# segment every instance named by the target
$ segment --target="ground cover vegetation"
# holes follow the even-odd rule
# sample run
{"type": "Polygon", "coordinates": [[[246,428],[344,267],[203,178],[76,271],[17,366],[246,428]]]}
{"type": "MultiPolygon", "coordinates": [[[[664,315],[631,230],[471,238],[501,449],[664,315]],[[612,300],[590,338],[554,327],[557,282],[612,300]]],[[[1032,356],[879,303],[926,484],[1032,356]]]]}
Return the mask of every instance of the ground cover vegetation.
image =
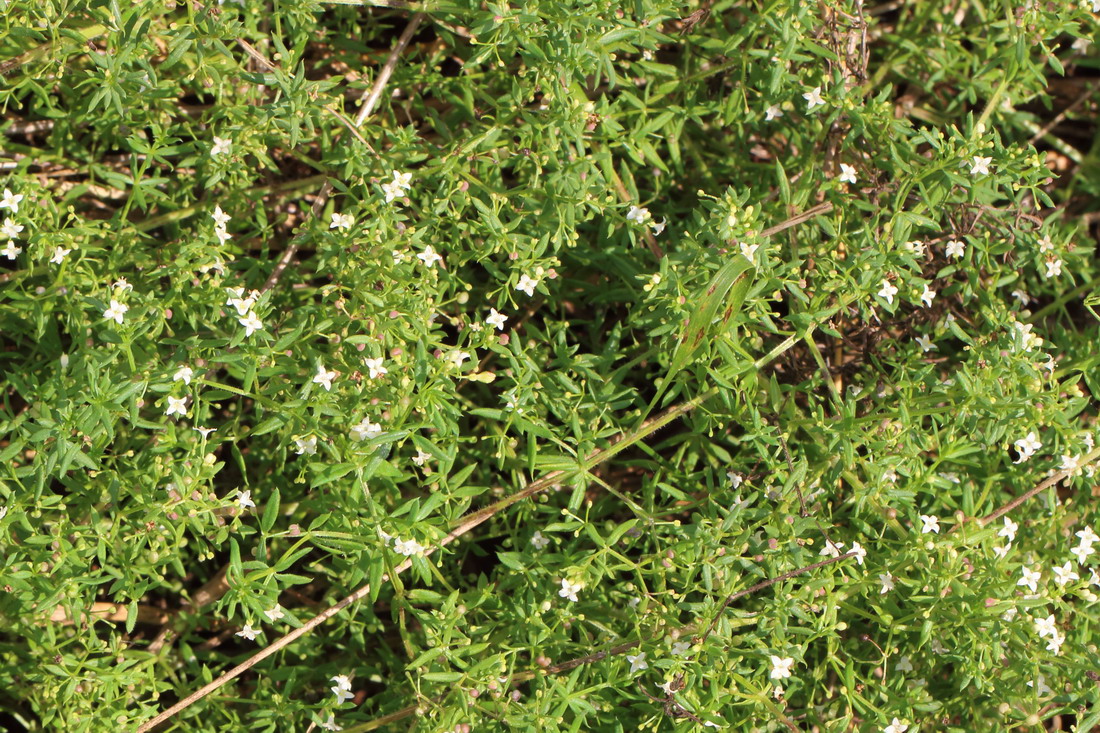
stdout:
{"type": "Polygon", "coordinates": [[[1091,729],[1100,718],[1097,666],[1096,401],[1100,388],[1095,277],[1097,3],[1024,0],[549,1],[3,0],[0,18],[0,718],[10,730],[799,730],[845,731],[1091,729]]]}

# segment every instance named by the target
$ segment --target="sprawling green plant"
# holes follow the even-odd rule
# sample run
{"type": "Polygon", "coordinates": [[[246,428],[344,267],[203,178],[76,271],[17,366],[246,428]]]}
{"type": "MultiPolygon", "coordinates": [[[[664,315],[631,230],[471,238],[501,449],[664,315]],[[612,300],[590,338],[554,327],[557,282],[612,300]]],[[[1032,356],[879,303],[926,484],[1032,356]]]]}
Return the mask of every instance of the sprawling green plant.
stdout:
{"type": "Polygon", "coordinates": [[[1094,471],[1100,333],[1095,320],[1095,249],[1082,213],[1100,188],[1094,154],[1058,124],[1092,131],[1093,87],[1077,84],[1074,107],[1050,86],[1093,71],[1097,2],[809,3],[797,0],[426,2],[275,0],[0,0],[0,267],[0,719],[14,730],[172,730],[699,730],[1000,730],[1058,719],[1085,731],[1100,721],[1094,471]]]}

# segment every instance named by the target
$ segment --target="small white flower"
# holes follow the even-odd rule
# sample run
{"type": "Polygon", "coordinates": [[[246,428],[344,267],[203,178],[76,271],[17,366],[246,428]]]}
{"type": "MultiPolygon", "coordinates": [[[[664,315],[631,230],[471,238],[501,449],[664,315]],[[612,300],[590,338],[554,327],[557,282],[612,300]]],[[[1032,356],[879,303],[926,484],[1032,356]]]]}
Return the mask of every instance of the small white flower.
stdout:
{"type": "Polygon", "coordinates": [[[372,439],[382,434],[382,429],[380,424],[371,422],[370,419],[365,417],[356,425],[351,428],[352,437],[357,441],[362,441],[372,439]]]}
{"type": "Polygon", "coordinates": [[[996,546],[992,549],[994,553],[997,558],[1002,559],[1006,557],[1011,548],[1011,544],[1007,544],[1002,546],[996,546]]]}
{"type": "Polygon", "coordinates": [[[1019,525],[1006,516],[1004,519],[1004,526],[997,532],[998,536],[1003,537],[1009,542],[1014,541],[1019,525]]]}
{"type": "Polygon", "coordinates": [[[9,239],[14,239],[18,237],[19,233],[23,231],[24,227],[18,224],[10,218],[5,218],[2,225],[0,225],[0,235],[9,239]]]}
{"type": "Polygon", "coordinates": [[[376,358],[365,358],[364,363],[368,370],[368,377],[373,380],[385,375],[388,374],[388,369],[383,366],[383,357],[378,357],[376,358]]]}
{"type": "Polygon", "coordinates": [[[193,427],[193,429],[201,434],[203,439],[207,439],[211,433],[215,432],[217,428],[197,427],[193,427]]]}
{"type": "Polygon", "coordinates": [[[1039,252],[1042,253],[1053,251],[1054,245],[1048,234],[1045,234],[1038,242],[1039,248],[1039,252]]]}
{"type": "Polygon", "coordinates": [[[540,551],[550,544],[550,540],[542,535],[541,531],[537,531],[531,536],[530,543],[535,549],[540,551]]]}
{"type": "Polygon", "coordinates": [[[931,307],[933,301],[936,296],[936,291],[931,289],[927,283],[923,287],[923,291],[919,299],[924,303],[924,307],[931,307]]]}
{"type": "Polygon", "coordinates": [[[940,530],[938,517],[934,515],[920,515],[920,519],[923,525],[921,531],[922,534],[931,533],[939,533],[940,530]]]}
{"type": "Polygon", "coordinates": [[[860,543],[856,542],[853,542],[849,550],[850,553],[854,553],[854,557],[859,565],[862,566],[867,555],[866,549],[862,547],[860,543]]]}
{"type": "Polygon", "coordinates": [[[416,456],[411,459],[416,466],[422,467],[426,462],[432,458],[433,455],[418,448],[416,456]]]}
{"type": "Polygon", "coordinates": [[[884,299],[887,303],[892,305],[894,296],[898,293],[898,288],[887,280],[883,280],[881,289],[877,294],[884,299]]]}
{"type": "Polygon", "coordinates": [[[430,268],[444,259],[437,253],[432,246],[428,245],[421,253],[417,254],[417,258],[421,260],[424,265],[430,268]]]}
{"type": "Polygon", "coordinates": [[[983,175],[987,175],[990,173],[988,165],[992,162],[992,157],[986,157],[976,156],[972,159],[970,172],[972,176],[983,175]]]}
{"type": "Polygon", "coordinates": [[[1057,257],[1046,261],[1045,264],[1046,270],[1044,275],[1045,279],[1049,279],[1060,276],[1062,272],[1063,261],[1057,257]]]}
{"type": "Polygon", "coordinates": [[[880,584],[881,584],[880,595],[884,594],[895,589],[895,581],[893,577],[889,572],[884,574],[879,574],[878,576],[880,584]]]}
{"type": "Polygon", "coordinates": [[[56,264],[62,264],[66,258],[73,250],[68,248],[57,246],[50,260],[51,263],[56,264]]]}
{"type": "Polygon", "coordinates": [[[751,262],[755,262],[754,257],[760,245],[758,244],[751,244],[744,242],[739,242],[739,248],[742,255],[751,262]]]}
{"type": "Polygon", "coordinates": [[[391,255],[393,259],[395,264],[401,264],[406,260],[406,255],[398,250],[394,249],[396,250],[392,250],[391,255]]]}
{"type": "Polygon", "coordinates": [[[839,557],[842,552],[842,550],[844,543],[834,543],[828,540],[827,540],[825,545],[819,553],[819,556],[827,556],[835,558],[839,557]]]}
{"type": "Polygon", "coordinates": [[[1037,634],[1041,637],[1052,636],[1058,633],[1055,618],[1053,614],[1045,618],[1034,618],[1033,621],[1037,634]]]}
{"type": "Polygon", "coordinates": [[[904,249],[914,256],[916,258],[923,258],[926,253],[926,244],[919,241],[910,241],[903,244],[904,249]]]}
{"type": "Polygon", "coordinates": [[[211,214],[215,222],[215,226],[219,228],[224,228],[231,219],[231,216],[227,214],[221,209],[220,205],[216,205],[214,212],[211,214]]]}
{"type": "Polygon", "coordinates": [[[406,556],[418,555],[424,552],[425,548],[414,539],[406,540],[397,539],[394,543],[393,550],[399,554],[406,556]]]}
{"type": "Polygon", "coordinates": [[[0,250],[0,254],[6,257],[10,260],[15,260],[16,256],[22,252],[22,248],[16,246],[14,241],[9,240],[3,250],[0,250]]]}
{"type": "Polygon", "coordinates": [[[647,221],[651,219],[651,213],[644,207],[631,206],[626,216],[627,220],[631,221],[638,225],[644,225],[647,221]]]}
{"type": "Polygon", "coordinates": [[[854,167],[844,163],[840,163],[841,173],[837,180],[842,183],[857,184],[856,171],[854,167]]]}
{"type": "Polygon", "coordinates": [[[238,319],[239,323],[246,329],[246,337],[250,337],[255,332],[263,329],[263,323],[254,312],[248,312],[247,315],[238,319]]]}
{"type": "Polygon", "coordinates": [[[1061,470],[1073,474],[1079,472],[1080,468],[1079,463],[1079,456],[1062,455],[1061,460],[1061,470]]]}
{"type": "Polygon", "coordinates": [[[905,733],[908,729],[908,725],[901,723],[898,718],[894,717],[889,725],[883,729],[883,733],[905,733]]]}
{"type": "Polygon", "coordinates": [[[456,349],[449,352],[446,359],[456,368],[461,368],[464,361],[470,358],[470,353],[456,349]]]}
{"type": "Polygon", "coordinates": [[[391,170],[393,179],[389,184],[403,191],[407,191],[411,189],[411,173],[404,172],[400,172],[396,170],[391,170]]]}
{"type": "Polygon", "coordinates": [[[819,86],[809,92],[802,94],[803,98],[807,101],[807,111],[810,111],[817,106],[823,106],[825,102],[821,95],[822,88],[819,86]]]}
{"type": "Polygon", "coordinates": [[[731,488],[736,489],[742,485],[743,481],[743,477],[738,473],[731,470],[726,475],[731,484],[731,488]]]}
{"type": "Polygon", "coordinates": [[[1083,541],[1077,546],[1070,549],[1070,553],[1077,557],[1079,563],[1084,564],[1086,563],[1089,556],[1095,552],[1095,550],[1092,545],[1083,541]]]}
{"type": "Polygon", "coordinates": [[[339,675],[331,678],[336,684],[330,688],[336,698],[336,704],[341,705],[345,702],[353,699],[355,694],[351,692],[351,684],[349,678],[345,675],[339,675]]]}
{"type": "Polygon", "coordinates": [[[958,240],[949,240],[946,246],[945,255],[949,257],[960,258],[965,254],[965,242],[958,240]]]}
{"type": "Polygon", "coordinates": [[[123,323],[125,313],[129,310],[128,306],[112,299],[109,306],[104,312],[104,319],[109,320],[115,320],[118,325],[123,323]]]}
{"type": "Polygon", "coordinates": [[[296,452],[299,455],[315,455],[317,451],[317,436],[309,436],[304,438],[295,438],[296,452]]]}
{"type": "Polygon", "coordinates": [[[236,635],[251,641],[255,640],[258,634],[263,632],[259,629],[253,628],[250,624],[246,624],[236,635]]]}
{"type": "Polygon", "coordinates": [[[1011,296],[1015,298],[1019,301],[1021,307],[1026,307],[1031,301],[1030,296],[1023,290],[1018,289],[1012,291],[1011,296]]]}
{"type": "Polygon", "coordinates": [[[580,584],[575,584],[566,579],[562,579],[561,584],[561,588],[558,595],[573,602],[578,602],[577,594],[584,586],[580,584]]]}
{"type": "Polygon", "coordinates": [[[1097,542],[1100,542],[1100,537],[1095,533],[1091,527],[1086,525],[1084,529],[1075,533],[1075,536],[1079,538],[1081,544],[1086,544],[1091,545],[1097,542]]]}
{"type": "Polygon", "coordinates": [[[174,397],[170,396],[167,398],[168,406],[166,412],[166,416],[178,415],[182,417],[186,416],[186,407],[187,397],[174,397]]]}
{"type": "Polygon", "coordinates": [[[765,121],[772,121],[783,116],[783,113],[777,105],[770,105],[765,112],[765,121]]]}
{"type": "Polygon", "coordinates": [[[242,491],[238,490],[236,501],[240,509],[254,508],[256,505],[252,499],[250,490],[242,491]]]}
{"type": "Polygon", "coordinates": [[[186,365],[184,365],[177,370],[173,376],[173,381],[182,381],[189,386],[194,373],[192,368],[186,365]]]}
{"type": "Polygon", "coordinates": [[[632,609],[637,608],[641,601],[641,597],[632,597],[628,602],[628,606],[632,609]]]}
{"type": "Polygon", "coordinates": [[[1065,640],[1065,635],[1061,633],[1057,633],[1048,638],[1047,650],[1055,654],[1060,654],[1060,649],[1065,640]]]}
{"type": "Polygon", "coordinates": [[[783,679],[791,677],[791,669],[795,660],[792,658],[785,658],[774,655],[770,655],[770,661],[772,666],[770,672],[770,680],[783,679]]]}
{"type": "Polygon", "coordinates": [[[515,289],[525,292],[531,298],[534,294],[534,289],[538,286],[540,281],[536,279],[533,279],[526,274],[523,274],[515,289]]]}
{"type": "MultiPolygon", "coordinates": [[[[1018,458],[1013,462],[1017,464],[1028,460],[1042,447],[1042,443],[1039,441],[1035,432],[1031,431],[1024,437],[1014,442],[1014,446],[1019,454],[1018,458]]],[[[1006,523],[1011,520],[1006,519],[1006,523]]],[[[1015,530],[1013,529],[1013,537],[1015,530]]],[[[1010,542],[1013,539],[1009,538],[1010,542]]]]}
{"type": "Polygon", "coordinates": [[[327,719],[319,724],[320,727],[329,731],[340,731],[344,729],[336,723],[334,719],[334,714],[330,713],[327,719]]]}
{"type": "Polygon", "coordinates": [[[507,317],[500,313],[495,308],[491,308],[490,315],[484,320],[487,324],[494,327],[498,330],[504,330],[505,324],[507,317]]]}
{"type": "Polygon", "coordinates": [[[927,353],[932,350],[937,350],[938,348],[931,340],[931,338],[927,336],[919,336],[914,339],[921,348],[923,353],[927,353]]]}
{"type": "Polygon", "coordinates": [[[15,194],[9,189],[5,188],[3,192],[3,196],[0,200],[0,209],[10,209],[14,213],[18,213],[18,205],[25,197],[21,194],[15,194]]]}
{"type": "Polygon", "coordinates": [[[1041,576],[1040,570],[1033,570],[1025,566],[1021,570],[1022,576],[1018,581],[1017,586],[1027,586],[1032,592],[1036,592],[1038,583],[1041,576]]]}
{"type": "Polygon", "coordinates": [[[914,670],[914,668],[909,657],[903,655],[895,666],[895,671],[902,672],[910,672],[914,670]]]}
{"type": "Polygon", "coordinates": [[[214,143],[209,154],[213,157],[230,153],[232,140],[214,136],[213,139],[214,143]]]}
{"type": "Polygon", "coordinates": [[[277,602],[272,608],[264,611],[264,613],[267,617],[270,623],[272,623],[283,618],[285,614],[277,602]]]}
{"type": "Polygon", "coordinates": [[[350,230],[354,226],[355,222],[354,217],[350,214],[343,214],[335,212],[331,215],[330,229],[350,230]]]}
{"type": "Polygon", "coordinates": [[[1061,566],[1054,566],[1052,568],[1056,581],[1059,586],[1064,586],[1075,580],[1079,580],[1080,576],[1074,571],[1071,563],[1068,561],[1061,566]]]}
{"type": "Polygon", "coordinates": [[[334,371],[326,371],[322,363],[317,366],[317,372],[312,381],[314,383],[322,385],[327,391],[331,391],[333,380],[338,376],[338,372],[334,371]]]}
{"type": "Polygon", "coordinates": [[[385,195],[385,201],[389,203],[403,196],[405,191],[402,188],[391,181],[382,184],[382,189],[385,195]]]}
{"type": "Polygon", "coordinates": [[[689,653],[691,646],[690,642],[682,641],[677,641],[672,644],[671,653],[676,656],[685,656],[689,653]]]}
{"type": "Polygon", "coordinates": [[[1052,689],[1047,684],[1044,675],[1039,675],[1035,683],[1031,681],[1027,682],[1027,687],[1035,687],[1039,696],[1044,696],[1052,693],[1052,689]]]}
{"type": "Polygon", "coordinates": [[[630,665],[630,673],[634,674],[639,671],[648,669],[648,665],[645,661],[646,653],[642,652],[636,655],[627,655],[626,658],[630,665]]]}
{"type": "Polygon", "coordinates": [[[667,224],[667,218],[663,218],[661,222],[654,222],[649,225],[654,236],[660,236],[666,228],[667,224]]]}

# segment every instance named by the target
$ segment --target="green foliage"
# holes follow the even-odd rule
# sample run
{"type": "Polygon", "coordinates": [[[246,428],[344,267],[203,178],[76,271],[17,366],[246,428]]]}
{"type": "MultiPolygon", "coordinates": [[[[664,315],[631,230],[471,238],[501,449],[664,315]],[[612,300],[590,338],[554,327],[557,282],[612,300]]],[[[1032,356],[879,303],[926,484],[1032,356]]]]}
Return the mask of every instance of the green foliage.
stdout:
{"type": "Polygon", "coordinates": [[[362,587],[362,598],[174,717],[167,730],[368,730],[393,724],[427,731],[696,729],[1001,730],[1071,713],[1083,731],[1097,722],[1094,474],[1098,327],[1094,245],[1081,214],[1098,188],[1093,155],[1058,137],[1052,81],[1100,67],[1086,44],[1098,25],[1088,3],[862,3],[527,0],[518,3],[253,0],[231,2],[0,0],[1,133],[0,278],[0,710],[29,730],[130,730],[362,587]],[[1051,476],[1051,486],[993,522],[981,521],[1051,476]],[[406,48],[387,61],[417,11],[426,13],[406,48]],[[364,100],[392,68],[375,106],[356,127],[364,100]],[[836,560],[736,597],[731,595],[829,558],[836,560]],[[1048,167],[1059,155],[1082,165],[1059,177],[1048,167]],[[531,498],[508,499],[540,477],[531,498]]]}

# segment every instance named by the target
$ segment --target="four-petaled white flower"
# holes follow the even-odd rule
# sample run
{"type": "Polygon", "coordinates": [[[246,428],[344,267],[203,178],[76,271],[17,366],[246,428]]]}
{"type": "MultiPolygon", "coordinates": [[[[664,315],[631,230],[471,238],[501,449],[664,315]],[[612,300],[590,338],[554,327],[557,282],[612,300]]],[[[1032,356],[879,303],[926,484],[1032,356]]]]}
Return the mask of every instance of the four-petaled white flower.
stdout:
{"type": "Polygon", "coordinates": [[[515,288],[524,292],[530,297],[534,296],[534,291],[540,281],[532,278],[526,274],[523,274],[515,288]]]}
{"type": "Polygon", "coordinates": [[[449,352],[446,359],[454,366],[457,368],[461,367],[464,361],[470,358],[470,353],[456,349],[449,352]]]}
{"type": "Polygon", "coordinates": [[[1002,559],[1006,557],[1011,548],[1011,544],[1007,544],[1002,546],[996,546],[992,549],[994,553],[997,558],[1002,559]]]}
{"type": "Polygon", "coordinates": [[[626,216],[627,220],[639,225],[643,225],[651,219],[651,215],[647,208],[635,206],[631,206],[626,216]]]}
{"type": "Polygon", "coordinates": [[[351,680],[345,675],[339,675],[329,678],[335,683],[330,689],[337,698],[336,704],[340,705],[349,700],[353,699],[354,695],[351,691],[351,680]]]}
{"type": "Polygon", "coordinates": [[[936,296],[936,291],[930,288],[928,284],[924,284],[922,294],[920,295],[920,299],[924,304],[925,307],[931,307],[933,301],[936,296]]]}
{"type": "Polygon", "coordinates": [[[1036,632],[1041,638],[1048,636],[1052,636],[1058,634],[1055,617],[1052,613],[1045,618],[1034,618],[1033,620],[1036,632]]]}
{"type": "Polygon", "coordinates": [[[214,143],[209,154],[213,157],[216,157],[223,154],[230,154],[232,140],[215,136],[213,138],[214,143]]]}
{"type": "Polygon", "coordinates": [[[0,254],[6,257],[10,260],[14,260],[18,254],[22,253],[22,248],[15,245],[15,241],[9,240],[3,250],[0,250],[0,254]]]}
{"type": "Polygon", "coordinates": [[[331,391],[333,380],[338,376],[338,372],[334,371],[328,371],[324,368],[323,364],[319,364],[317,368],[317,372],[312,381],[314,383],[322,385],[327,391],[331,391]]]}
{"type": "Polygon", "coordinates": [[[417,254],[417,258],[421,260],[426,267],[433,267],[438,262],[442,261],[443,259],[434,249],[431,245],[427,245],[421,253],[417,254]]]}
{"type": "Polygon", "coordinates": [[[1053,251],[1054,245],[1048,234],[1045,234],[1038,242],[1039,248],[1039,252],[1042,253],[1053,251]]]}
{"type": "Polygon", "coordinates": [[[385,375],[388,374],[388,369],[383,366],[383,357],[378,357],[376,358],[365,358],[364,363],[368,370],[368,378],[373,380],[385,375]]]}
{"type": "Polygon", "coordinates": [[[334,714],[330,713],[328,717],[325,721],[319,723],[319,726],[324,729],[330,731],[341,731],[344,729],[336,723],[334,719],[334,714]]]}
{"type": "Polygon", "coordinates": [[[783,116],[782,110],[776,105],[770,105],[765,111],[765,121],[772,121],[783,116]]]}
{"type": "Polygon", "coordinates": [[[296,452],[299,455],[314,455],[317,451],[317,436],[309,436],[304,438],[295,438],[296,452]]]}
{"type": "Polygon", "coordinates": [[[1089,556],[1096,552],[1092,545],[1084,542],[1082,542],[1077,546],[1070,549],[1070,553],[1074,555],[1081,564],[1085,564],[1089,556]]]}
{"type": "Polygon", "coordinates": [[[883,729],[883,733],[905,733],[908,729],[908,725],[901,723],[897,717],[893,717],[890,724],[883,729]]]}
{"type": "Polygon", "coordinates": [[[881,585],[880,594],[884,594],[895,589],[895,581],[893,577],[889,572],[884,574],[879,574],[878,578],[881,585]]]}
{"type": "Polygon", "coordinates": [[[1019,525],[1006,516],[1004,519],[1004,526],[997,532],[998,536],[1004,537],[1009,542],[1014,541],[1019,525]]]}
{"type": "Polygon", "coordinates": [[[965,242],[958,240],[949,240],[946,246],[945,253],[947,257],[961,258],[965,252],[965,242]]]}
{"type": "Polygon", "coordinates": [[[1063,261],[1057,257],[1044,262],[1046,269],[1044,275],[1045,279],[1050,279],[1060,276],[1062,272],[1063,261]]]}
{"type": "Polygon", "coordinates": [[[1025,566],[1021,570],[1022,576],[1017,583],[1018,586],[1027,586],[1032,592],[1036,592],[1038,583],[1041,577],[1041,574],[1039,570],[1033,570],[1025,566]]]}
{"type": "Polygon", "coordinates": [[[1055,654],[1060,654],[1060,649],[1065,640],[1065,635],[1059,632],[1054,634],[1048,639],[1047,650],[1055,654]]]}
{"type": "Polygon", "coordinates": [[[364,417],[359,423],[351,428],[352,437],[357,441],[362,441],[372,439],[382,434],[381,424],[371,422],[369,418],[364,417]]]}
{"type": "Polygon", "coordinates": [[[988,167],[993,158],[989,157],[975,156],[971,163],[970,175],[988,175],[990,172],[988,167]]]}
{"type": "Polygon", "coordinates": [[[424,451],[418,448],[417,453],[412,459],[413,463],[421,467],[429,460],[432,458],[432,454],[424,451]]]}
{"type": "Polygon", "coordinates": [[[627,655],[626,658],[630,665],[630,673],[633,674],[642,670],[648,669],[648,665],[645,660],[646,653],[642,652],[636,655],[627,655]]]}
{"type": "Polygon", "coordinates": [[[198,427],[193,427],[193,429],[201,434],[203,439],[207,439],[210,434],[216,431],[216,428],[198,427]]]}
{"type": "Polygon", "coordinates": [[[919,336],[915,338],[915,340],[921,348],[922,352],[926,353],[932,350],[937,350],[938,348],[931,340],[929,336],[919,336]]]}
{"type": "Polygon", "coordinates": [[[128,306],[112,299],[109,306],[104,312],[104,318],[107,320],[115,320],[118,325],[123,323],[125,313],[129,310],[128,306]]]}
{"type": "Polygon", "coordinates": [[[62,264],[67,256],[74,250],[60,246],[56,246],[50,261],[52,264],[62,264]]]}
{"type": "Polygon", "coordinates": [[[736,472],[731,470],[726,473],[726,475],[731,484],[731,488],[736,489],[740,487],[743,482],[743,478],[740,474],[736,472]]]}
{"type": "Polygon", "coordinates": [[[177,370],[173,376],[173,381],[182,381],[189,386],[194,373],[192,368],[186,365],[184,365],[177,370]]]}
{"type": "Polygon", "coordinates": [[[839,557],[842,552],[842,549],[845,543],[834,543],[831,541],[827,540],[825,545],[819,553],[819,556],[829,556],[835,558],[839,557]]]}
{"type": "Polygon", "coordinates": [[[649,225],[654,236],[660,236],[663,232],[667,226],[667,218],[663,218],[661,222],[654,222],[649,225]]]}
{"type": "Polygon", "coordinates": [[[0,236],[6,237],[9,239],[14,239],[18,237],[19,233],[23,231],[24,227],[18,224],[10,218],[5,218],[2,225],[0,225],[0,236]]]}
{"type": "Polygon", "coordinates": [[[389,184],[403,191],[407,191],[411,189],[411,173],[404,172],[400,172],[396,170],[391,171],[393,178],[389,184]]]}
{"type": "Polygon", "coordinates": [[[531,545],[537,550],[541,551],[550,544],[550,540],[542,535],[541,531],[536,531],[532,536],[530,540],[531,545]]]}
{"type": "Polygon", "coordinates": [[[821,94],[822,88],[819,86],[809,92],[802,94],[803,98],[807,101],[807,111],[810,111],[817,106],[822,106],[826,103],[821,94]]]}
{"type": "Polygon", "coordinates": [[[677,641],[672,644],[671,653],[676,656],[685,656],[690,652],[691,645],[688,641],[677,641]]]}
{"type": "Polygon", "coordinates": [[[423,553],[426,548],[424,547],[414,539],[406,540],[395,539],[393,548],[395,552],[405,556],[411,556],[423,553]]]}
{"type": "Polygon", "coordinates": [[[1018,289],[1011,292],[1011,296],[1017,299],[1022,307],[1026,307],[1031,301],[1030,296],[1023,290],[1018,289]]]}
{"type": "Polygon", "coordinates": [[[1075,580],[1079,580],[1080,576],[1075,572],[1070,562],[1068,561],[1061,566],[1053,566],[1052,568],[1056,581],[1059,586],[1064,586],[1075,580]]]}
{"type": "Polygon", "coordinates": [[[898,293],[898,288],[887,280],[883,280],[881,289],[877,294],[881,297],[886,300],[887,303],[892,305],[894,296],[898,293]]]}
{"type": "Polygon", "coordinates": [[[253,508],[256,506],[251,497],[251,490],[242,491],[238,490],[236,501],[240,509],[253,508]]]}
{"type": "Polygon", "coordinates": [[[770,661],[772,666],[770,672],[770,679],[783,679],[791,677],[791,669],[795,660],[791,657],[785,658],[774,655],[770,655],[770,661]]]}
{"type": "Polygon", "coordinates": [[[924,515],[920,515],[920,519],[923,525],[921,531],[922,534],[929,533],[939,533],[940,530],[938,517],[934,515],[924,515]]]}
{"type": "MultiPolygon", "coordinates": [[[[1017,440],[1013,444],[1019,454],[1018,458],[1013,462],[1018,464],[1031,458],[1042,445],[1034,431],[1030,431],[1025,437],[1017,440]]],[[[1013,536],[1015,531],[1015,525],[1013,525],[1013,536]]],[[[1006,523],[1011,520],[1006,519],[1006,523]]]]}
{"type": "Polygon", "coordinates": [[[926,252],[926,244],[920,241],[908,241],[902,247],[916,258],[921,258],[925,256],[926,252]]]}
{"type": "Polygon", "coordinates": [[[1076,473],[1080,470],[1079,461],[1079,456],[1075,455],[1062,455],[1061,460],[1061,470],[1072,474],[1076,473]]]}
{"type": "Polygon", "coordinates": [[[174,397],[170,396],[167,398],[168,406],[166,412],[166,416],[178,415],[182,417],[186,415],[186,407],[187,397],[174,397]]]}
{"type": "Polygon", "coordinates": [[[1100,537],[1095,533],[1091,527],[1086,525],[1084,529],[1075,533],[1075,536],[1077,536],[1082,544],[1086,544],[1091,545],[1100,542],[1100,537]]]}
{"type": "Polygon", "coordinates": [[[343,214],[335,212],[331,215],[330,229],[350,230],[354,226],[355,222],[354,217],[350,214],[343,214]]]}
{"type": "Polygon", "coordinates": [[[755,262],[754,256],[760,245],[758,244],[752,244],[744,242],[739,242],[739,248],[742,255],[751,262],[755,262]]]}
{"type": "Polygon", "coordinates": [[[561,588],[558,595],[573,602],[577,602],[578,598],[577,593],[583,588],[583,584],[576,584],[571,582],[567,579],[562,579],[561,584],[561,588]]]}
{"type": "Polygon", "coordinates": [[[837,180],[842,183],[855,184],[857,181],[855,167],[844,163],[840,163],[841,173],[837,180]]]}
{"type": "Polygon", "coordinates": [[[264,613],[268,618],[270,623],[272,623],[283,618],[285,614],[279,604],[277,602],[272,608],[264,611],[264,613]]]}
{"type": "Polygon", "coordinates": [[[11,209],[12,213],[17,213],[19,204],[25,197],[21,194],[15,194],[9,189],[5,188],[3,192],[3,196],[0,200],[0,209],[11,209]]]}
{"type": "Polygon", "coordinates": [[[231,220],[231,216],[227,214],[221,209],[220,205],[216,205],[214,212],[212,214],[212,218],[214,219],[216,227],[224,228],[227,223],[231,220]]]}
{"type": "Polygon", "coordinates": [[[895,666],[895,671],[904,672],[910,672],[914,670],[911,660],[908,656],[902,656],[895,666]]]}
{"type": "Polygon", "coordinates": [[[507,317],[500,313],[495,308],[491,308],[490,314],[485,321],[488,325],[493,326],[498,330],[504,330],[505,322],[507,321],[507,317]]]}
{"type": "Polygon", "coordinates": [[[862,547],[860,543],[854,541],[849,549],[849,553],[854,553],[854,557],[858,564],[862,566],[867,555],[866,549],[862,547]]]}
{"type": "Polygon", "coordinates": [[[250,624],[246,624],[241,630],[236,633],[236,635],[242,637],[251,641],[255,640],[258,634],[263,632],[259,629],[253,628],[250,624]]]}
{"type": "Polygon", "coordinates": [[[250,336],[255,332],[263,329],[263,323],[262,322],[255,313],[250,311],[243,317],[238,318],[239,323],[246,329],[246,337],[250,336]]]}

